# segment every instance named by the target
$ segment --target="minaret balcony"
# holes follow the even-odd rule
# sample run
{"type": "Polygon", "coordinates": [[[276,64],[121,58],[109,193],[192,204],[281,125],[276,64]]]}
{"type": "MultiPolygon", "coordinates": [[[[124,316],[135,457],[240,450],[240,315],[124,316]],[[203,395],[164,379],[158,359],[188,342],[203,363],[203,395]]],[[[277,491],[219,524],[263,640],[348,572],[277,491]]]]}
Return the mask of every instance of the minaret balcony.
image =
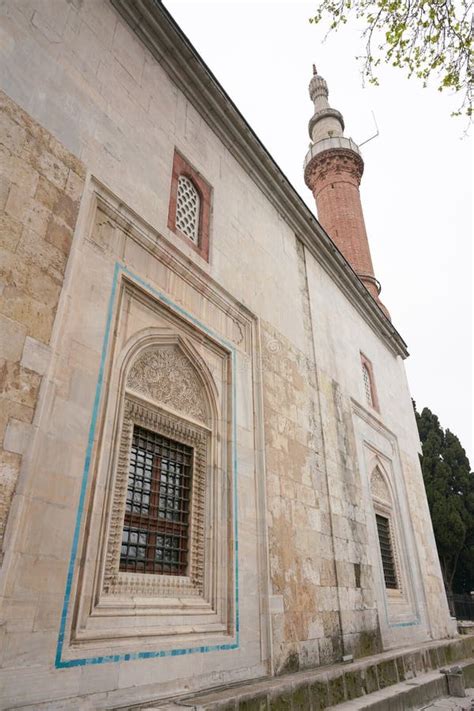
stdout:
{"type": "Polygon", "coordinates": [[[304,170],[314,157],[326,151],[334,149],[341,149],[353,151],[355,153],[362,159],[361,153],[358,146],[352,139],[341,136],[333,137],[323,139],[311,145],[306,155],[304,162],[304,170]]]}

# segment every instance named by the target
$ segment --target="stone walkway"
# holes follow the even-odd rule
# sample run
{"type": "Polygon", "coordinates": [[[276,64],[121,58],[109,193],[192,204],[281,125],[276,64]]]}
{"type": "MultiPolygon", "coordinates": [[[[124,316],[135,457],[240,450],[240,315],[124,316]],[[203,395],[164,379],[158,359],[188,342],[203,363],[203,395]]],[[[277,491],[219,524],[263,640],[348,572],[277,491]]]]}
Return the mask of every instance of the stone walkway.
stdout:
{"type": "Polygon", "coordinates": [[[418,711],[435,711],[439,710],[450,711],[474,711],[474,688],[466,689],[466,698],[445,697],[424,706],[419,707],[418,711]]]}

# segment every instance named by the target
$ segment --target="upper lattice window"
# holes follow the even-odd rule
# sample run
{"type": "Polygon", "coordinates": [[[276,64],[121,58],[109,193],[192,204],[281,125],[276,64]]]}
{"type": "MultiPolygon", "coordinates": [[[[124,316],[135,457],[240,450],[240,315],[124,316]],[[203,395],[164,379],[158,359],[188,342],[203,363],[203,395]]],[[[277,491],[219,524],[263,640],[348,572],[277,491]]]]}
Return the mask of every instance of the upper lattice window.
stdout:
{"type": "Polygon", "coordinates": [[[364,386],[367,404],[372,407],[374,406],[372,391],[372,387],[371,378],[367,365],[363,362],[362,367],[364,386]]]}
{"type": "Polygon", "coordinates": [[[186,177],[181,175],[178,180],[178,184],[176,210],[176,227],[195,243],[198,244],[199,230],[200,206],[200,197],[193,183],[186,177]]]}

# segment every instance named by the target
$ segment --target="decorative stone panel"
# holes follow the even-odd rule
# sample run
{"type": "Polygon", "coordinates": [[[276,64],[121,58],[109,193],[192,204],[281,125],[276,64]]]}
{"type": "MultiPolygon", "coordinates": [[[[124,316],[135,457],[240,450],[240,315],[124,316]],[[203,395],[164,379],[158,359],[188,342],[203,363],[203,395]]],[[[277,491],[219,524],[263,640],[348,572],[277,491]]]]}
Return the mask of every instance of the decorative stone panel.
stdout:
{"type": "Polygon", "coordinates": [[[202,384],[197,377],[195,369],[188,359],[177,346],[172,346],[146,349],[133,365],[127,379],[127,388],[137,393],[145,395],[155,402],[172,408],[202,422],[206,422],[209,414],[206,410],[202,384]]]}

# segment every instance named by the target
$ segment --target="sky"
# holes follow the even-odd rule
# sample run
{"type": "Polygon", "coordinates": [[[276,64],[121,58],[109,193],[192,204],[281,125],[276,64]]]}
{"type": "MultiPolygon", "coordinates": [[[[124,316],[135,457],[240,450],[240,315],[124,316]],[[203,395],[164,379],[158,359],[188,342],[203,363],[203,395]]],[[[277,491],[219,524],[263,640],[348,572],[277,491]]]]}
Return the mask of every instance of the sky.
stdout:
{"type": "Polygon", "coordinates": [[[382,67],[379,87],[363,86],[360,62],[355,58],[363,52],[362,25],[354,22],[324,40],[327,28],[309,24],[309,17],[315,14],[316,2],[272,0],[215,0],[211,2],[165,0],[166,6],[307,205],[316,213],[314,200],[303,179],[303,160],[309,145],[307,126],[313,108],[307,92],[314,62],[329,85],[329,104],[343,113],[347,135],[360,144],[375,134],[374,113],[379,135],[362,147],[365,169],[360,191],[376,276],[382,284],[381,297],[410,352],[406,365],[411,391],[419,411],[426,406],[439,416],[441,425],[458,435],[474,469],[472,355],[473,351],[472,232],[472,141],[466,134],[466,121],[449,115],[458,108],[459,97],[438,92],[435,85],[424,89],[416,79],[408,79],[400,69],[382,67]]]}

